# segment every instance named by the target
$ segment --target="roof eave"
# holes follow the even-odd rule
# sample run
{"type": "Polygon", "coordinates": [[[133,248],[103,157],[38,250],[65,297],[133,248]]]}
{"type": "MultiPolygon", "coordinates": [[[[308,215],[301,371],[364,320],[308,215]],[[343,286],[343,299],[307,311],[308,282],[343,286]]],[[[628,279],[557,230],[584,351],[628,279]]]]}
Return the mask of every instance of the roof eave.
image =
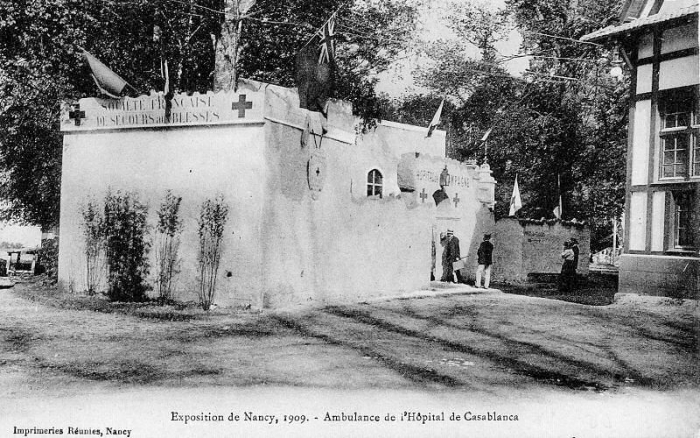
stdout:
{"type": "MultiPolygon", "coordinates": [[[[608,40],[615,39],[619,40],[628,37],[642,29],[642,27],[639,28],[631,29],[622,29],[618,31],[614,31],[614,29],[609,29],[612,31],[603,33],[596,32],[589,34],[585,35],[579,39],[583,42],[598,43],[602,43],[608,40]]],[[[644,26],[645,29],[648,26],[644,26]]]]}
{"type": "Polygon", "coordinates": [[[692,18],[693,16],[697,17],[698,13],[698,7],[688,8],[687,12],[656,17],[656,16],[649,17],[614,26],[610,26],[580,37],[580,41],[585,42],[600,42],[612,39],[619,39],[627,37],[633,34],[638,33],[650,27],[671,21],[675,21],[692,18]]]}

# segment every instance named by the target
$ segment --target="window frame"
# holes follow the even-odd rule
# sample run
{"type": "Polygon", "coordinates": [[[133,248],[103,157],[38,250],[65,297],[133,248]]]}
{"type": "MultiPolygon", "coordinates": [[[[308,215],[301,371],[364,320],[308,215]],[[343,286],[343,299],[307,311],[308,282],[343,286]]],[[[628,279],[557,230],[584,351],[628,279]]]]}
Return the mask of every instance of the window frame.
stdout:
{"type": "Polygon", "coordinates": [[[690,163],[690,178],[700,178],[700,126],[696,125],[696,129],[699,129],[692,133],[689,146],[689,151],[691,155],[689,159],[690,163]]]}
{"type": "Polygon", "coordinates": [[[367,198],[377,198],[381,199],[383,196],[384,176],[382,172],[377,168],[373,168],[367,172],[366,184],[367,194],[367,198]],[[379,177],[379,182],[377,182],[377,174],[379,177]]]}
{"type": "Polygon", "coordinates": [[[659,143],[658,182],[686,181],[700,179],[700,116],[698,112],[698,92],[694,87],[666,91],[660,95],[658,104],[659,122],[658,136],[659,143]],[[683,138],[685,143],[685,149],[678,149],[678,143],[683,138]],[[673,154],[673,162],[666,162],[668,152],[673,154]],[[670,166],[673,170],[672,175],[665,174],[670,166]],[[667,126],[670,117],[674,118],[671,126],[667,126]],[[685,155],[681,161],[677,160],[680,153],[685,155]],[[685,115],[685,123],[681,123],[682,115],[685,115]],[[673,142],[672,147],[667,149],[669,142],[673,142]],[[688,108],[687,112],[678,110],[683,108],[688,108]]]}
{"type": "Polygon", "coordinates": [[[700,230],[696,230],[698,214],[695,210],[697,204],[700,200],[697,196],[695,188],[685,187],[675,189],[670,189],[666,191],[665,224],[665,237],[664,252],[671,255],[676,254],[680,254],[695,253],[700,247],[700,230]]]}

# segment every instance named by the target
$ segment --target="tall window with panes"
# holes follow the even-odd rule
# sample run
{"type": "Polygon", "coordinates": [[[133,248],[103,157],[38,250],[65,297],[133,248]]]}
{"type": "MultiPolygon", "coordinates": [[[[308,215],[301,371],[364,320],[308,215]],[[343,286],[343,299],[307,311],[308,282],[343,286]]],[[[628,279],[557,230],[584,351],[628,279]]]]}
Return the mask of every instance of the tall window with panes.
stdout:
{"type": "Polygon", "coordinates": [[[694,249],[693,214],[694,216],[693,205],[693,197],[692,192],[684,191],[672,192],[673,223],[672,246],[676,249],[694,249]]]}
{"type": "Polygon", "coordinates": [[[367,175],[367,197],[373,197],[375,196],[381,198],[383,189],[383,176],[379,170],[373,168],[367,175]]]}
{"type": "Polygon", "coordinates": [[[700,177],[700,143],[699,139],[700,125],[700,119],[697,114],[696,99],[692,90],[669,93],[660,99],[661,127],[660,131],[661,159],[660,180],[671,180],[688,179],[694,177],[700,177]]]}

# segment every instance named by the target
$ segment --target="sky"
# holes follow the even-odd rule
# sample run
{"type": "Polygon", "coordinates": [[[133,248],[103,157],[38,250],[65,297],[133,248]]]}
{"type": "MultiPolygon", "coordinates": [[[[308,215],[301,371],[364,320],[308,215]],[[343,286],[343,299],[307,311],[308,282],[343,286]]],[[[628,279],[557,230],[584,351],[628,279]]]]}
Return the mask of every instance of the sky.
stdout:
{"type": "MultiPolygon", "coordinates": [[[[407,94],[427,92],[427,90],[416,86],[413,82],[411,74],[415,66],[420,60],[413,56],[409,56],[394,64],[394,68],[379,75],[380,81],[377,87],[377,92],[384,92],[393,97],[397,97],[407,94]]],[[[454,38],[454,34],[440,21],[438,11],[440,6],[450,2],[450,0],[432,0],[430,9],[422,14],[421,21],[424,32],[421,37],[428,41],[434,41],[443,38],[447,39],[454,38]]],[[[513,29],[508,39],[496,45],[497,50],[504,56],[510,56],[518,53],[522,39],[517,31],[513,29]]],[[[519,76],[528,66],[529,58],[521,57],[504,64],[505,68],[514,75],[519,76]]],[[[503,0],[488,0],[481,2],[489,5],[494,9],[501,8],[506,5],[503,0]]],[[[479,3],[471,0],[460,0],[466,3],[479,3]]],[[[475,48],[474,56],[479,53],[475,48]]]]}
{"type": "Polygon", "coordinates": [[[0,242],[19,243],[26,247],[35,247],[40,246],[41,240],[41,230],[39,227],[25,226],[7,223],[0,223],[0,242]]]}

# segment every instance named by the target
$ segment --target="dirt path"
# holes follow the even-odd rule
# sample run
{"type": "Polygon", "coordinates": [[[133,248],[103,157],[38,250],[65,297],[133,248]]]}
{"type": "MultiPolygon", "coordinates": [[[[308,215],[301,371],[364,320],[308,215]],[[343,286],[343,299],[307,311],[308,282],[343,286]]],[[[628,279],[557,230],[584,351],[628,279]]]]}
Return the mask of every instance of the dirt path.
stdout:
{"type": "Polygon", "coordinates": [[[698,320],[696,303],[640,298],[605,307],[595,307],[499,293],[468,293],[289,312],[212,312],[181,321],[142,318],[131,315],[56,308],[22,298],[23,284],[0,293],[0,388],[7,394],[29,394],[35,391],[60,393],[92,388],[152,385],[169,387],[270,385],[319,388],[463,389],[495,393],[542,386],[567,390],[611,391],[623,387],[662,389],[698,387],[698,320]]]}
{"type": "Polygon", "coordinates": [[[150,308],[140,312],[111,311],[110,305],[80,306],[94,310],[72,310],[72,301],[33,291],[31,285],[17,285],[14,290],[0,290],[0,437],[20,427],[97,425],[103,433],[114,424],[133,431],[135,437],[306,436],[541,436],[545,429],[550,436],[611,436],[624,437],[693,436],[700,424],[700,382],[698,378],[698,303],[629,297],[606,307],[592,307],[553,300],[466,289],[457,294],[302,310],[270,312],[231,311],[159,313],[150,308]],[[524,420],[511,424],[435,422],[382,423],[375,426],[323,422],[326,413],[357,412],[399,416],[412,412],[461,413],[517,413],[524,420]],[[207,424],[188,426],[172,420],[172,411],[196,414],[256,412],[279,416],[290,413],[311,416],[309,425],[207,424]]]}

